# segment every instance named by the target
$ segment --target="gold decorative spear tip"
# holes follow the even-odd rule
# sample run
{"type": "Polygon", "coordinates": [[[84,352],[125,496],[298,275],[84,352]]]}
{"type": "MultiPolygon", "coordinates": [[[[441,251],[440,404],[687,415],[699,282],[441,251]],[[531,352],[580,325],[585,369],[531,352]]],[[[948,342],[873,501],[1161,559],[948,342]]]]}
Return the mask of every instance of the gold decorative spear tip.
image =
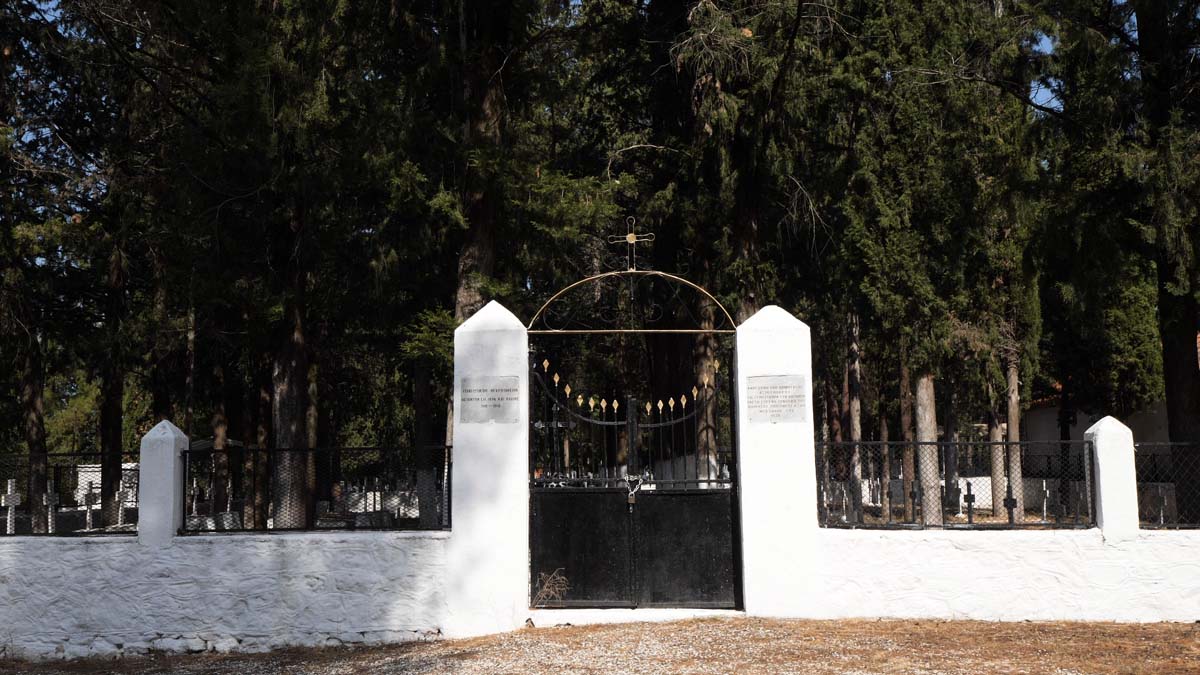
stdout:
{"type": "Polygon", "coordinates": [[[686,394],[681,394],[680,399],[681,406],[686,409],[687,402],[687,398],[686,394]]]}
{"type": "Polygon", "coordinates": [[[550,363],[548,359],[545,359],[542,363],[544,371],[544,372],[548,372],[548,370],[550,363]]]}
{"type": "Polygon", "coordinates": [[[557,387],[559,383],[560,379],[560,377],[558,373],[556,373],[552,378],[555,385],[557,387]]]}
{"type": "Polygon", "coordinates": [[[601,406],[602,410],[606,410],[608,404],[607,400],[602,398],[601,401],[601,406]]]}
{"type": "Polygon", "coordinates": [[[663,401],[660,399],[657,403],[657,407],[660,415],[664,406],[663,401]]]}
{"type": "Polygon", "coordinates": [[[588,402],[590,410],[594,411],[595,404],[595,400],[594,397],[589,397],[588,402]]]}
{"type": "Polygon", "coordinates": [[[565,385],[564,390],[566,396],[569,397],[571,392],[571,388],[569,384],[565,385]]]}
{"type": "Polygon", "coordinates": [[[577,406],[581,408],[584,400],[582,395],[580,394],[576,397],[577,406]]]}
{"type": "Polygon", "coordinates": [[[614,410],[614,414],[616,412],[619,407],[619,401],[615,398],[612,406],[614,410]]]}
{"type": "Polygon", "coordinates": [[[647,415],[651,414],[652,409],[652,405],[648,400],[645,404],[645,407],[647,415]]]}
{"type": "Polygon", "coordinates": [[[695,385],[692,389],[693,399],[697,399],[699,391],[695,385]]]}
{"type": "Polygon", "coordinates": [[[675,399],[673,398],[669,398],[668,401],[668,406],[672,413],[675,406],[675,399]]]}

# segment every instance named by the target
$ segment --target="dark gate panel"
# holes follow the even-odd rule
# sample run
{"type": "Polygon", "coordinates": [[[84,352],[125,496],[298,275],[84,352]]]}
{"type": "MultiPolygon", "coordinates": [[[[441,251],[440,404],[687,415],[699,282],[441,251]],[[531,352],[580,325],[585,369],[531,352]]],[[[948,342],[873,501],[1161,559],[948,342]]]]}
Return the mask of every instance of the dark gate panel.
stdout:
{"type": "Polygon", "coordinates": [[[543,607],[633,607],[630,540],[631,530],[627,491],[623,489],[564,490],[551,488],[531,490],[531,599],[537,599],[540,580],[557,572],[567,581],[568,589],[561,599],[544,598],[536,605],[543,607]]]}
{"type": "Polygon", "coordinates": [[[637,606],[723,608],[734,608],[736,604],[736,565],[734,548],[733,491],[728,489],[698,491],[638,491],[634,511],[637,576],[637,606]]]}
{"type": "Polygon", "coordinates": [[[531,365],[530,492],[531,605],[538,607],[667,607],[736,608],[740,600],[736,510],[736,454],[733,448],[719,444],[720,436],[733,433],[728,411],[735,407],[733,399],[718,389],[718,362],[713,360],[709,373],[680,393],[651,401],[593,394],[564,376],[548,358],[533,358],[531,365]]]}

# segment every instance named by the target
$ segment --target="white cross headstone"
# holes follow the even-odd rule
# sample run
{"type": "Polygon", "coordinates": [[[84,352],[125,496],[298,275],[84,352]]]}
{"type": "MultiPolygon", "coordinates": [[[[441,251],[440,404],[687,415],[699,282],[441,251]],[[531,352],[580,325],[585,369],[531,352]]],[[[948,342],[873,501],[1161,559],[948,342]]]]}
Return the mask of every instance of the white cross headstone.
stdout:
{"type": "Polygon", "coordinates": [[[0,496],[0,506],[7,507],[7,511],[6,534],[11,535],[16,534],[16,509],[21,503],[21,495],[16,491],[16,479],[8,479],[7,484],[7,493],[0,496]]]}
{"type": "Polygon", "coordinates": [[[133,500],[136,496],[136,491],[126,489],[122,489],[117,491],[115,496],[117,512],[117,525],[124,525],[125,511],[125,507],[126,503],[133,500]]]}
{"type": "Polygon", "coordinates": [[[99,502],[100,495],[94,492],[94,483],[89,480],[87,490],[84,497],[85,517],[85,529],[89,531],[93,529],[93,506],[99,502]]]}
{"type": "Polygon", "coordinates": [[[56,534],[56,508],[59,502],[59,496],[55,489],[55,484],[53,480],[47,481],[47,490],[43,497],[43,504],[47,510],[47,534],[56,534]]]}

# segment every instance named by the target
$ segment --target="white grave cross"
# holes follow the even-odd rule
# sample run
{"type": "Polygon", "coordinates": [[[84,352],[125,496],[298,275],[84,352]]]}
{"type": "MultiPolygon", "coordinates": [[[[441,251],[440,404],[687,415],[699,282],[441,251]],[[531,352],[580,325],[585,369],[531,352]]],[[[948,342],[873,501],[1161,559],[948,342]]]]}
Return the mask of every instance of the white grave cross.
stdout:
{"type": "Polygon", "coordinates": [[[6,535],[15,535],[16,523],[16,509],[21,503],[21,495],[16,491],[16,479],[8,479],[7,484],[7,493],[0,496],[0,506],[7,507],[6,535]]]}
{"type": "Polygon", "coordinates": [[[94,491],[94,483],[89,480],[87,491],[84,498],[85,514],[85,529],[89,531],[93,529],[93,506],[100,502],[100,495],[94,491]]]}
{"type": "Polygon", "coordinates": [[[133,500],[136,496],[136,491],[125,489],[117,490],[115,497],[117,512],[117,525],[124,525],[125,509],[125,505],[133,500]]]}

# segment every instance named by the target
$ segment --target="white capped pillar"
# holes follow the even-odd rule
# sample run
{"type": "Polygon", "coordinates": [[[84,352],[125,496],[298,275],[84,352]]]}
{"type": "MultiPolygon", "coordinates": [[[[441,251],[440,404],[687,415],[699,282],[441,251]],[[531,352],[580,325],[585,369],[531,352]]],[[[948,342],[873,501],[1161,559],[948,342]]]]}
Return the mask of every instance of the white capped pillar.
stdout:
{"type": "Polygon", "coordinates": [[[746,614],[760,616],[804,616],[814,561],[814,540],[818,526],[810,327],[778,306],[766,306],[736,329],[738,465],[743,571],[743,595],[746,614]]]}
{"type": "Polygon", "coordinates": [[[162,546],[170,544],[172,539],[183,526],[183,492],[184,466],[182,453],[188,448],[189,438],[169,421],[163,420],[142,437],[140,448],[138,490],[138,540],[141,545],[162,546]]]}
{"type": "Polygon", "coordinates": [[[451,535],[447,545],[445,580],[447,612],[443,633],[451,637],[465,637],[511,630],[522,626],[529,613],[528,381],[528,337],[524,325],[504,307],[493,300],[455,330],[451,513],[451,535]]]}
{"type": "Polygon", "coordinates": [[[1093,447],[1096,512],[1097,523],[1106,541],[1119,541],[1135,538],[1139,530],[1135,452],[1132,431],[1125,425],[1113,417],[1107,416],[1093,424],[1085,433],[1085,439],[1091,442],[1093,447]]]}

